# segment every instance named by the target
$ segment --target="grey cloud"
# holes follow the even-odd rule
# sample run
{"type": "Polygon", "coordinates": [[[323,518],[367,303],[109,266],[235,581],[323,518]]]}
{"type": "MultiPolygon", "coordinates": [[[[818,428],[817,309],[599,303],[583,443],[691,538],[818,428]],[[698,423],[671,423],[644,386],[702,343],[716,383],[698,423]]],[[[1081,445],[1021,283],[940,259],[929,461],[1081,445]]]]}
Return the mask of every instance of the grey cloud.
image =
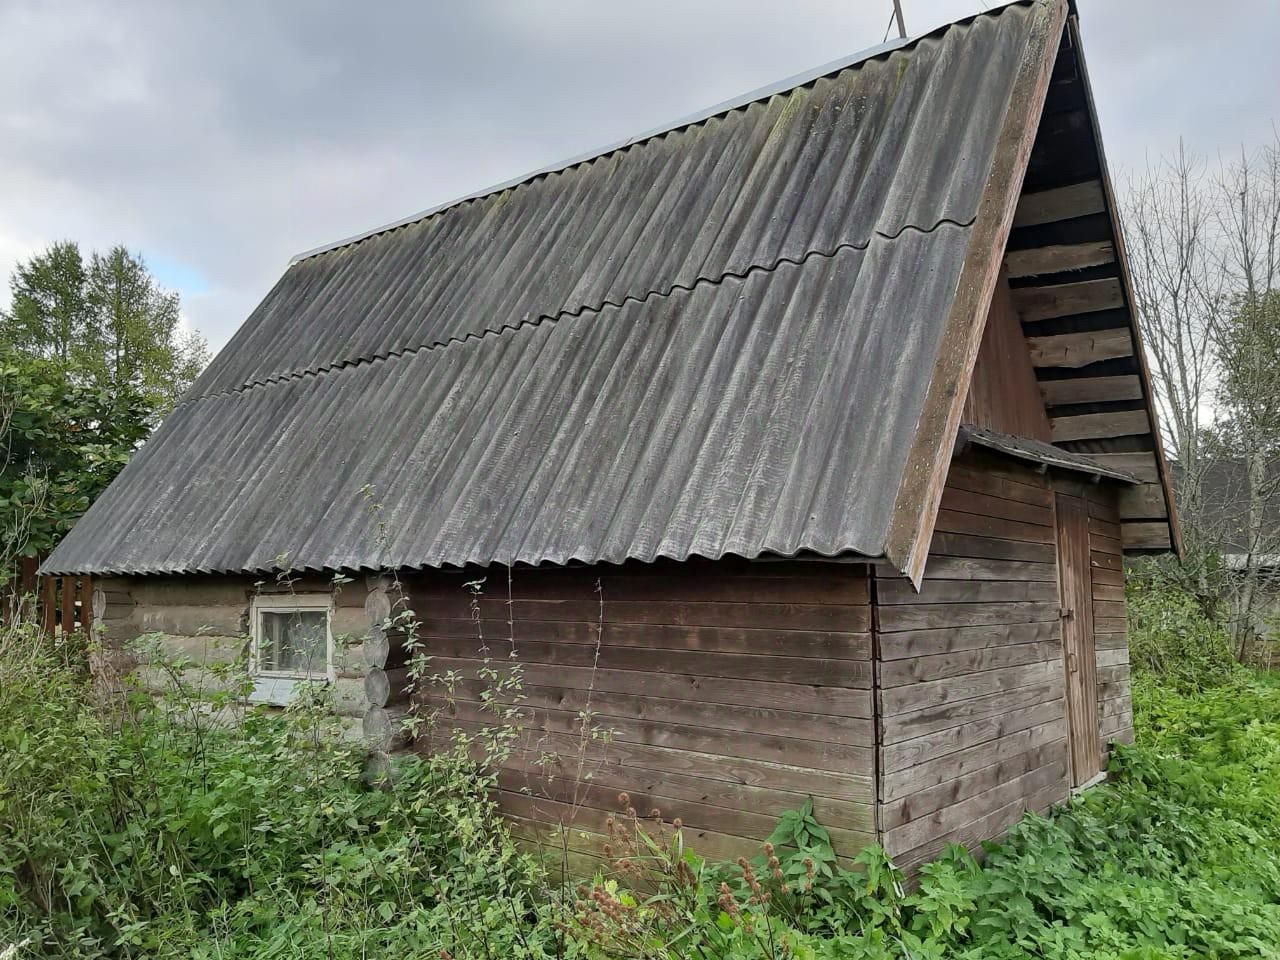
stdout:
{"type": "MultiPolygon", "coordinates": [[[[188,267],[207,278],[208,291],[186,298],[186,312],[216,345],[224,341],[274,282],[290,255],[657,125],[762,84],[880,42],[887,22],[889,0],[764,0],[622,3],[582,0],[345,3],[274,0],[270,3],[35,2],[0,0],[0,272],[7,276],[15,259],[65,236],[100,246],[116,241],[188,267]]],[[[1113,167],[1141,164],[1146,150],[1168,151],[1180,135],[1210,152],[1268,136],[1280,78],[1271,49],[1280,28],[1280,6],[1265,0],[1230,0],[1206,15],[1204,5],[1164,0],[1083,0],[1083,29],[1113,167]]],[[[979,10],[971,0],[905,0],[913,33],[979,10]]]]}

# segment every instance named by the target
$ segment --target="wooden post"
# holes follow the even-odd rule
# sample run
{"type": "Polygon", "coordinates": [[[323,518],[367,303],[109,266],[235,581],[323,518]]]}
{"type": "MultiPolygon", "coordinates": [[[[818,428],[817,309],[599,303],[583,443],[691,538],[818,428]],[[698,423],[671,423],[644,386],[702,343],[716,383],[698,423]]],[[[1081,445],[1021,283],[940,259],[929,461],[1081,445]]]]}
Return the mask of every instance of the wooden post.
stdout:
{"type": "Polygon", "coordinates": [[[87,637],[91,635],[93,622],[92,609],[93,584],[90,576],[86,574],[80,577],[79,588],[79,599],[78,622],[79,628],[87,637]]]}
{"type": "Polygon", "coordinates": [[[60,609],[59,626],[62,637],[67,637],[74,631],[75,609],[75,577],[58,577],[60,609]]]}
{"type": "Polygon", "coordinates": [[[41,577],[41,596],[39,604],[39,614],[42,630],[47,634],[52,636],[55,631],[57,613],[56,604],[57,598],[55,577],[41,577]]]}

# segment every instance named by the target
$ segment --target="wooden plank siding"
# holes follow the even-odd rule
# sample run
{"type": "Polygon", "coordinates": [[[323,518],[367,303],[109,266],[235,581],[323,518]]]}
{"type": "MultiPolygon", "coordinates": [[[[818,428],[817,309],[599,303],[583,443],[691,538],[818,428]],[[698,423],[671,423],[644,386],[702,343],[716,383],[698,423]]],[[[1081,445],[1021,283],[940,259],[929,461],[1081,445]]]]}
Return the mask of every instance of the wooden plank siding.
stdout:
{"type": "Polygon", "coordinates": [[[1069,762],[1052,491],[1047,477],[1031,467],[972,451],[952,462],[920,594],[883,564],[877,568],[874,585],[879,653],[878,822],[886,852],[910,874],[954,841],[972,848],[1004,831],[1028,810],[1042,811],[1069,796],[1069,762]]]}
{"type": "Polygon", "coordinates": [[[962,415],[962,422],[984,427],[1001,432],[1049,441],[1051,431],[1024,336],[1013,303],[1006,273],[1002,272],[996,285],[962,415]]]}
{"type": "Polygon", "coordinates": [[[486,664],[502,673],[519,664],[520,695],[499,694],[518,730],[513,752],[498,773],[498,798],[522,840],[578,858],[597,856],[606,840],[608,817],[620,815],[619,794],[625,792],[642,816],[652,809],[683,821],[686,843],[712,859],[756,855],[780,814],[813,796],[817,817],[831,830],[839,854],[850,858],[874,838],[874,731],[870,594],[867,567],[844,563],[720,561],[596,568],[521,570],[484,580],[477,595],[463,587],[485,575],[435,571],[404,578],[433,676],[414,696],[431,732],[417,741],[422,750],[457,731],[477,732],[496,723],[483,703],[486,664]],[[584,736],[583,712],[591,716],[584,736]]]}

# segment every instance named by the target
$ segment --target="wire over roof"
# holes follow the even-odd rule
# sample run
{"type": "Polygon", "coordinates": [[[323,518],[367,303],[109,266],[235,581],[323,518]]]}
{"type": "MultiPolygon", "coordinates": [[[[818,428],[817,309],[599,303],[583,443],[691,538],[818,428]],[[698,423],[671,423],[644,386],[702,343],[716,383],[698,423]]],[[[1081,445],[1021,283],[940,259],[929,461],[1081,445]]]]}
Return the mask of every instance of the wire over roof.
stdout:
{"type": "Polygon", "coordinates": [[[988,13],[795,88],[294,263],[149,442],[49,558],[46,572],[136,573],[377,568],[815,553],[880,555],[1016,80],[1027,56],[1042,56],[1047,4],[1021,3],[988,13]]]}

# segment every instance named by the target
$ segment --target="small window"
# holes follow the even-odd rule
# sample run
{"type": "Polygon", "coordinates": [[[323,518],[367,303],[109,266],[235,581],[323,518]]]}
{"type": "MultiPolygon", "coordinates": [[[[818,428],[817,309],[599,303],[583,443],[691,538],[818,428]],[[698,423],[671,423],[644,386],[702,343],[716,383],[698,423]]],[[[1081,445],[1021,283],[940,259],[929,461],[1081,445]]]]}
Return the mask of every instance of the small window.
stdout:
{"type": "Polygon", "coordinates": [[[255,700],[262,702],[287,702],[293,693],[294,681],[324,681],[333,679],[333,647],[330,626],[331,602],[327,595],[258,596],[251,604],[251,669],[255,679],[255,700]]]}

